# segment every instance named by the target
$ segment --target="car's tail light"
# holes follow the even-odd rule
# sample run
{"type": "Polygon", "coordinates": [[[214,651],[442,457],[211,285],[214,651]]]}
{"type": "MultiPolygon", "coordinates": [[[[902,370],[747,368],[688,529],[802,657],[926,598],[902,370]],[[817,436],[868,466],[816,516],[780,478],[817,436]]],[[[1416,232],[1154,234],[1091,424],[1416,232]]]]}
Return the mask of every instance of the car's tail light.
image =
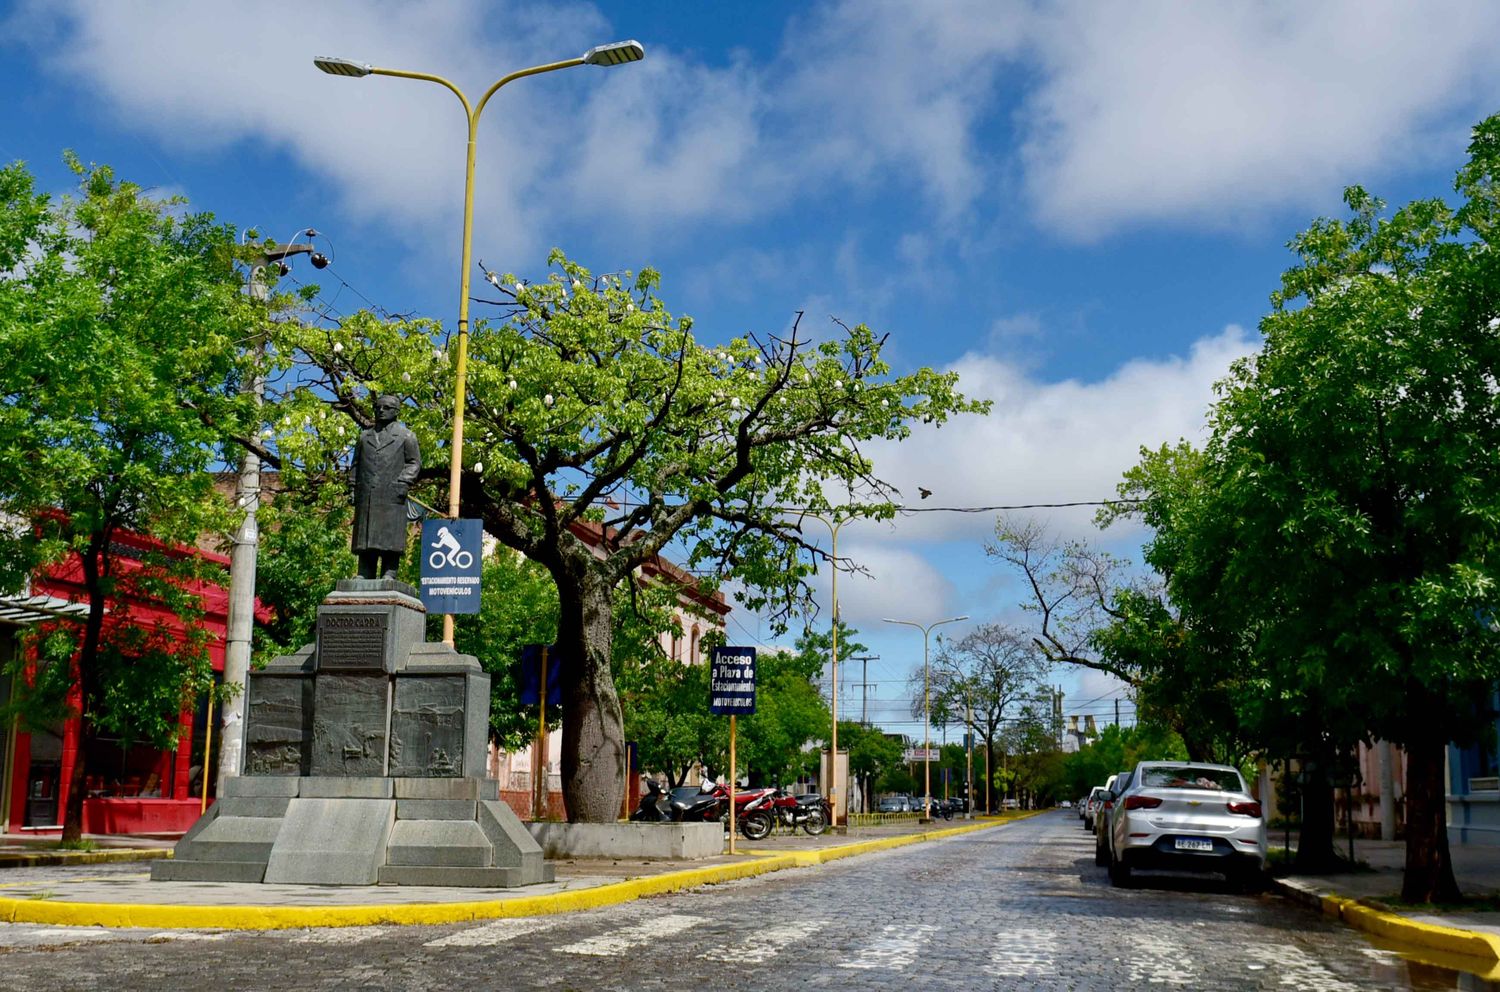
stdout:
{"type": "Polygon", "coordinates": [[[1153,809],[1159,807],[1162,802],[1161,798],[1148,796],[1136,795],[1125,797],[1124,807],[1126,810],[1143,809],[1153,809]]]}
{"type": "Polygon", "coordinates": [[[1113,808],[1113,800],[1106,800],[1103,804],[1104,809],[1108,810],[1113,808]]]}
{"type": "Polygon", "coordinates": [[[1259,819],[1262,815],[1262,809],[1260,803],[1252,801],[1248,802],[1228,802],[1227,807],[1228,811],[1233,814],[1239,814],[1259,819]]]}

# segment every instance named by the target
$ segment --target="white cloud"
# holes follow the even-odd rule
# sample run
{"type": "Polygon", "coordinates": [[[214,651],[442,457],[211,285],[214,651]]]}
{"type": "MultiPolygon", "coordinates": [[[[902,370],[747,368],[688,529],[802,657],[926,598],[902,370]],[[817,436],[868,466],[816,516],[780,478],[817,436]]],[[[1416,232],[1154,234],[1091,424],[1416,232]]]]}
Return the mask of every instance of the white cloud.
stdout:
{"type": "Polygon", "coordinates": [[[1477,3],[1410,4],[1394,0],[1189,4],[1159,1],[1124,5],[1067,3],[1041,19],[1033,40],[1045,80],[1026,102],[1024,161],[1028,187],[1041,219],[1076,237],[1095,238],[1123,224],[1143,220],[1237,222],[1271,205],[1307,205],[1350,182],[1367,181],[1414,164],[1452,160],[1467,126],[1492,109],[1500,84],[1493,53],[1500,36],[1500,6],[1477,3]]]}
{"type": "MultiPolygon", "coordinates": [[[[778,54],[760,63],[739,54],[723,65],[651,44],[646,63],[613,70],[582,69],[522,80],[499,96],[481,124],[477,207],[482,254],[535,257],[559,222],[590,220],[635,250],[647,236],[705,237],[689,220],[716,228],[765,219],[836,194],[912,200],[894,264],[926,266],[952,246],[929,233],[989,230],[995,201],[1017,170],[1039,220],[1072,237],[1095,237],[1135,221],[1231,222],[1272,205],[1305,204],[1348,181],[1455,156],[1464,129],[1500,95],[1500,70],[1490,55],[1500,37],[1500,6],[1481,4],[1420,5],[1349,0],[1316,4],[1064,4],[1043,9],[973,0],[927,4],[845,0],[790,17],[778,54]]],[[[128,128],[153,134],[174,148],[230,154],[239,143],[285,148],[362,217],[384,222],[413,242],[451,233],[460,202],[464,131],[457,101],[432,85],[401,79],[330,79],[310,67],[314,54],[343,54],[379,64],[443,72],[476,96],[502,71],[578,52],[612,34],[597,5],[460,0],[337,0],[272,14],[251,5],[167,0],[145,7],[96,0],[30,0],[7,25],[58,77],[74,81],[128,128]]]]}
{"type": "MultiPolygon", "coordinates": [[[[994,401],[989,417],[960,416],[942,428],[919,426],[908,441],[872,447],[877,474],[899,486],[912,506],[984,506],[1083,501],[1111,498],[1123,472],[1139,460],[1139,447],[1202,438],[1213,383],[1225,375],[1232,360],[1252,352],[1259,343],[1236,324],[1197,342],[1187,356],[1132,360],[1099,382],[1039,382],[1021,368],[985,354],[969,354],[952,367],[959,373],[959,388],[967,397],[994,401]],[[919,485],[935,493],[926,503],[917,498],[919,485]]],[[[926,513],[900,520],[902,540],[919,541],[986,538],[992,530],[995,514],[926,513]]],[[[1054,526],[1073,537],[1099,537],[1092,524],[1093,507],[1049,515],[1054,526]]]]}

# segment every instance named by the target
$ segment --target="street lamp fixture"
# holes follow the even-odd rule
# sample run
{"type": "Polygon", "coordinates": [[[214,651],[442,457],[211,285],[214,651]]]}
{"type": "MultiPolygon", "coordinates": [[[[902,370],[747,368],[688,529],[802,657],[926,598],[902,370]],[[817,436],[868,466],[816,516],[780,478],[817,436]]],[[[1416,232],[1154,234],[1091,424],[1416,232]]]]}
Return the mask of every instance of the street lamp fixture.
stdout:
{"type": "Polygon", "coordinates": [[[926,625],[915,621],[887,618],[883,618],[884,622],[915,627],[923,631],[924,643],[924,815],[929,822],[931,818],[930,735],[930,683],[929,638],[931,630],[938,626],[968,620],[970,616],[962,615],[936,621],[926,625]]]}
{"type": "Polygon", "coordinates": [[[314,65],[326,74],[354,77],[362,77],[370,74],[374,71],[371,65],[342,58],[321,56],[314,58],[314,65]]]}
{"type": "Polygon", "coordinates": [[[630,40],[592,47],[583,55],[583,63],[591,65],[610,66],[643,60],[645,53],[643,46],[637,41],[630,40]]]}
{"type": "MultiPolygon", "coordinates": [[[[454,414],[450,459],[448,518],[456,519],[459,513],[467,366],[469,289],[472,252],[472,232],[476,137],[479,118],[492,96],[507,83],[524,77],[586,64],[609,67],[641,60],[645,53],[642,45],[632,40],[597,46],[588,50],[583,56],[518,70],[503,77],[491,85],[474,104],[455,84],[443,77],[426,73],[378,67],[344,58],[321,56],[312,60],[319,70],[335,76],[360,77],[374,74],[427,81],[444,86],[460,100],[467,117],[467,144],[460,270],[460,282],[454,396],[454,414]]],[[[443,642],[451,646],[454,642],[454,617],[449,614],[444,616],[443,642]]]]}

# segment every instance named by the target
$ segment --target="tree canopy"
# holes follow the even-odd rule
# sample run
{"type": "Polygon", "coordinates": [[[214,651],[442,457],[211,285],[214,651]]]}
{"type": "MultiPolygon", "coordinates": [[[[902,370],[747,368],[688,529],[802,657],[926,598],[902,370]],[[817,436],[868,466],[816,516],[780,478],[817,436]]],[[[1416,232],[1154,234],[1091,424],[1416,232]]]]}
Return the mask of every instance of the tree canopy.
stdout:
{"type": "MultiPolygon", "coordinates": [[[[471,335],[461,513],[481,519],[488,533],[549,571],[559,593],[559,638],[564,647],[564,791],[571,819],[609,819],[619,807],[623,765],[622,717],[610,667],[612,603],[627,577],[665,551],[714,581],[733,574],[741,602],[784,620],[807,606],[809,578],[823,552],[802,531],[797,511],[830,512],[826,483],[848,494],[840,513],[889,516],[894,495],[863,450],[867,441],[905,438],[914,422],[941,424],[952,415],[986,409],[958,394],[955,374],[922,369],[897,377],[881,357],[882,339],[866,327],[835,324],[832,338],[811,342],[795,320],[785,334],[739,336],[711,346],[696,340],[691,317],[673,317],[660,298],[658,274],[597,276],[555,251],[547,278],[532,282],[496,276],[503,320],[477,323],[471,335]]],[[[277,435],[261,447],[274,460],[286,454],[312,465],[333,465],[348,442],[345,417],[367,424],[370,395],[390,391],[407,399],[403,418],[421,438],[428,484],[444,479],[452,381],[448,341],[430,321],[377,321],[366,314],[335,329],[282,325],[273,352],[302,371],[281,393],[277,435]]]]}
{"type": "MultiPolygon", "coordinates": [[[[55,198],[36,192],[33,178],[20,163],[0,169],[0,346],[7,358],[0,366],[0,511],[26,523],[0,556],[0,588],[15,590],[42,564],[76,554],[89,607],[74,653],[86,744],[100,725],[140,739],[169,739],[176,724],[164,715],[212,683],[202,644],[185,637],[175,650],[158,650],[142,629],[106,623],[106,611],[123,607],[117,538],[126,531],[185,546],[225,524],[227,505],[213,493],[210,467],[227,453],[221,444],[244,422],[239,343],[251,335],[256,321],[234,264],[234,233],[208,215],[185,212],[182,200],[157,200],[103,166],[86,166],[71,155],[66,160],[79,180],[77,194],[55,198]],[[157,663],[111,664],[109,658],[134,652],[157,663]]],[[[129,578],[146,591],[160,572],[183,580],[202,564],[194,556],[162,553],[129,578]]],[[[65,839],[78,838],[87,747],[74,764],[64,825],[65,839]]],[[[154,582],[159,600],[190,621],[194,604],[170,583],[154,582]]]]}

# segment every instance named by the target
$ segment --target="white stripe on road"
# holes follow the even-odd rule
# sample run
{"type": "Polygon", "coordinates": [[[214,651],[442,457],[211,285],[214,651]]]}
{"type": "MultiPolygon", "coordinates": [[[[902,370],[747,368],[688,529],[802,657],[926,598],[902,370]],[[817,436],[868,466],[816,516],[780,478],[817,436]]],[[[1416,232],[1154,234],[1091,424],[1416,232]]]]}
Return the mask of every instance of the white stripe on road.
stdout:
{"type": "Polygon", "coordinates": [[[775,925],[749,935],[737,945],[712,949],[699,956],[705,959],[730,962],[762,963],[774,957],[785,947],[799,940],[805,939],[827,926],[827,921],[809,920],[775,925]]]}
{"type": "Polygon", "coordinates": [[[522,917],[501,919],[427,942],[425,947],[488,946],[503,943],[519,937],[547,930],[563,921],[556,917],[522,917]]]}
{"type": "Polygon", "coordinates": [[[146,943],[160,943],[178,941],[184,942],[201,941],[208,942],[224,940],[228,934],[220,933],[212,933],[178,930],[173,931],[163,931],[146,938],[146,943]]]}
{"type": "Polygon", "coordinates": [[[361,943],[384,935],[395,928],[386,926],[360,926],[356,927],[342,927],[313,930],[295,935],[291,938],[292,942],[307,944],[348,945],[361,943]]]}
{"type": "Polygon", "coordinates": [[[989,964],[983,969],[989,975],[1008,978],[1025,978],[1056,974],[1057,970],[1055,965],[1056,935],[1053,931],[1034,928],[1012,928],[999,933],[995,936],[989,964]]]}
{"type": "Polygon", "coordinates": [[[1279,973],[1279,983],[1281,987],[1297,989],[1301,992],[1357,992],[1360,987],[1340,979],[1306,952],[1292,945],[1265,945],[1247,948],[1250,956],[1276,968],[1279,973]]]}
{"type": "Polygon", "coordinates": [[[700,917],[669,914],[629,927],[557,948],[560,953],[602,956],[619,956],[636,947],[671,936],[703,923],[704,919],[700,917]]]}
{"type": "Polygon", "coordinates": [[[840,962],[840,968],[901,970],[914,962],[921,948],[939,928],[929,925],[917,925],[901,926],[888,925],[883,928],[884,936],[859,952],[859,956],[854,961],[840,962]]]}
{"type": "Polygon", "coordinates": [[[1128,977],[1131,982],[1146,982],[1152,984],[1193,985],[1196,975],[1192,960],[1183,950],[1181,941],[1168,940],[1154,935],[1138,935],[1131,938],[1126,952],[1128,956],[1128,977]]]}

